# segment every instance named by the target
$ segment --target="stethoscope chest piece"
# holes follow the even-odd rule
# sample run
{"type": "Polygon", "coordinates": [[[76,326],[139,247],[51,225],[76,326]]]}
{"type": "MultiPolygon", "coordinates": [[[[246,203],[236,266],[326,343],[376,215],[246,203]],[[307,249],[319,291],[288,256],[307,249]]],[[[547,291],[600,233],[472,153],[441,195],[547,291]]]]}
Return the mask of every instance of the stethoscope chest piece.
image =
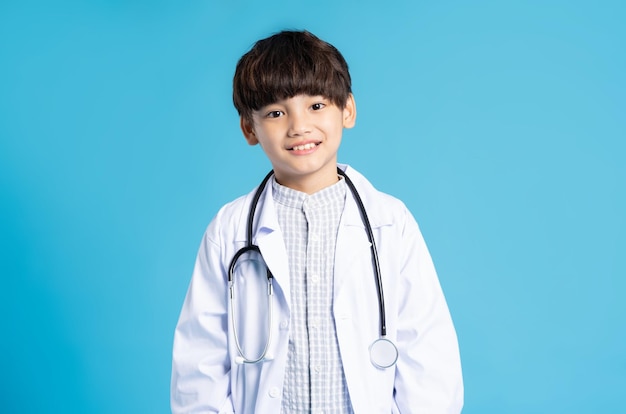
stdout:
{"type": "Polygon", "coordinates": [[[372,343],[369,349],[371,362],[376,368],[385,369],[391,367],[397,362],[398,356],[398,352],[397,348],[393,342],[385,338],[379,338],[372,343]]]}

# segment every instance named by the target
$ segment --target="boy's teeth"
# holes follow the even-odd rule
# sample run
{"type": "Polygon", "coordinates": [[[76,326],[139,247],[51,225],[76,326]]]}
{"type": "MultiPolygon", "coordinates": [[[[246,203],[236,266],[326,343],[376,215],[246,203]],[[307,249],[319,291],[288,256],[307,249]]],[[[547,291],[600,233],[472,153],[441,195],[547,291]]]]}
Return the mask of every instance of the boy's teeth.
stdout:
{"type": "Polygon", "coordinates": [[[293,150],[306,150],[311,149],[316,146],[315,145],[314,143],[309,143],[307,144],[295,146],[294,145],[293,150]]]}

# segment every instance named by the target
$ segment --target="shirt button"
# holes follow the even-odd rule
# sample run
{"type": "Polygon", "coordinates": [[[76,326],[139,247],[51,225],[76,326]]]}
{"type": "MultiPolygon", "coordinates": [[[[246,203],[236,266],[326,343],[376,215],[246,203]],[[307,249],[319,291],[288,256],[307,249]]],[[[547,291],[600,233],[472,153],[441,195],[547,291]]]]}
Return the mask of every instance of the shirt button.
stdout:
{"type": "Polygon", "coordinates": [[[285,329],[288,327],[288,321],[284,320],[280,322],[280,328],[285,329]]]}
{"type": "Polygon", "coordinates": [[[314,284],[315,284],[319,283],[320,279],[320,276],[316,274],[315,274],[313,275],[312,275],[311,279],[314,284]]]}
{"type": "Polygon", "coordinates": [[[319,235],[316,233],[312,233],[311,236],[311,240],[315,242],[318,242],[320,239],[319,235]]]}
{"type": "Polygon", "coordinates": [[[316,365],[318,366],[314,366],[316,367],[314,368],[317,373],[321,372],[322,370],[322,366],[320,365],[316,365]]]}
{"type": "Polygon", "coordinates": [[[277,387],[271,387],[269,391],[269,396],[272,398],[277,398],[280,394],[280,389],[277,387]]]}

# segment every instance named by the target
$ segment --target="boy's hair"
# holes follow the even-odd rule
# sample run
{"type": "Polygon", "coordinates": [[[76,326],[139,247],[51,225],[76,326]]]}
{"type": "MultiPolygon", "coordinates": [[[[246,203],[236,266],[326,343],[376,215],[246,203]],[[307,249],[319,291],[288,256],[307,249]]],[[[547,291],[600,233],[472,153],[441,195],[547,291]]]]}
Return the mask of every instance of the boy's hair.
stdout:
{"type": "Polygon", "coordinates": [[[233,102],[240,116],[249,121],[252,117],[252,112],[272,103],[301,94],[305,94],[313,96],[320,95],[328,99],[338,107],[343,109],[351,92],[351,79],[346,61],[336,48],[307,31],[283,31],[264,39],[257,41],[250,51],[243,55],[237,64],[233,82],[233,102]]]}

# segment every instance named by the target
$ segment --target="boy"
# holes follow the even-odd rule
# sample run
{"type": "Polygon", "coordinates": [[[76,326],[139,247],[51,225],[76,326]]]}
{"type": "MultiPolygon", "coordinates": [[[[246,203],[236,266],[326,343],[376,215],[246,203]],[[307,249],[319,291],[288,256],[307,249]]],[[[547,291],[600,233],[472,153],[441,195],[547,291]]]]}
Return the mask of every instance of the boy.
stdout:
{"type": "Polygon", "coordinates": [[[272,165],[273,173],[255,191],[224,206],[209,225],[199,250],[193,276],[175,333],[171,394],[173,413],[459,413],[463,403],[463,388],[456,334],[428,252],[414,219],[399,200],[375,190],[365,178],[348,166],[336,164],[343,128],[352,128],[357,117],[347,64],[336,48],[307,32],[285,31],[257,42],[238,62],[234,78],[233,100],[240,116],[241,131],[250,145],[260,144],[272,165]]]}

